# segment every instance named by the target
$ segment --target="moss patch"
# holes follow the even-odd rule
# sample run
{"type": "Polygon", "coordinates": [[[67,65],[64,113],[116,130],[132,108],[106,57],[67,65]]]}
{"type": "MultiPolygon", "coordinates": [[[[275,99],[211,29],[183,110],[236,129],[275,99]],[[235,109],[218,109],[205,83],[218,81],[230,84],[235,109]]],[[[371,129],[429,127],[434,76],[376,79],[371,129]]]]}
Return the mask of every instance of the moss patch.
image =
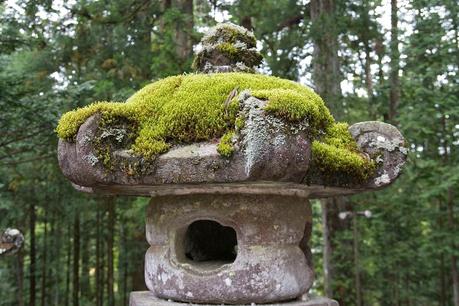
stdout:
{"type": "Polygon", "coordinates": [[[276,116],[284,119],[290,122],[299,122],[305,120],[310,126],[312,131],[319,131],[324,130],[330,126],[334,121],[332,116],[320,97],[312,91],[308,92],[300,92],[296,90],[288,89],[277,89],[261,90],[254,90],[252,93],[255,97],[270,100],[264,109],[268,112],[276,116]]]}
{"type": "Polygon", "coordinates": [[[340,175],[350,182],[363,182],[370,178],[374,173],[376,169],[376,164],[371,160],[360,153],[358,149],[355,141],[350,134],[346,123],[334,123],[327,128],[325,136],[322,139],[313,141],[312,148],[312,162],[319,170],[325,181],[333,181],[340,175]]]}
{"type": "Polygon", "coordinates": [[[98,102],[63,115],[56,130],[60,138],[73,141],[81,124],[94,113],[101,113],[104,121],[109,122],[111,118],[125,118],[127,122],[133,122],[137,128],[131,147],[133,152],[148,159],[165,152],[174,144],[198,142],[222,137],[218,151],[225,156],[230,156],[234,149],[231,142],[235,130],[240,130],[244,124],[244,119],[239,116],[239,101],[233,98],[228,104],[228,96],[236,87],[239,92],[249,89],[254,96],[268,100],[265,110],[275,116],[291,122],[299,122],[309,125],[311,135],[325,135],[313,143],[313,159],[324,172],[344,171],[361,179],[367,177],[374,164],[359,154],[355,143],[347,130],[347,125],[335,124],[333,118],[320,97],[310,89],[295,82],[265,75],[241,73],[219,73],[217,74],[194,74],[169,77],[146,86],[131,97],[124,103],[98,102]]]}
{"type": "Polygon", "coordinates": [[[221,137],[221,139],[217,147],[217,150],[219,154],[225,157],[229,157],[233,154],[234,150],[234,147],[232,141],[235,135],[234,131],[229,131],[221,137]]]}
{"type": "MultiPolygon", "coordinates": [[[[239,92],[246,89],[263,94],[263,98],[270,99],[272,94],[274,102],[280,94],[276,89],[282,89],[295,95],[297,99],[303,98],[303,103],[309,106],[300,113],[296,114],[294,118],[300,120],[307,117],[314,122],[314,126],[327,126],[333,119],[320,98],[310,89],[292,81],[269,76],[240,73],[222,73],[218,74],[194,74],[169,77],[148,85],[128,99],[126,103],[98,102],[77,110],[69,112],[63,115],[57,128],[58,137],[69,140],[73,140],[80,125],[89,117],[98,112],[104,117],[122,116],[137,123],[139,127],[139,133],[132,147],[135,153],[148,157],[167,151],[170,145],[174,143],[188,143],[220,137],[228,131],[234,129],[236,119],[239,111],[238,99],[233,99],[228,105],[224,103],[232,90],[238,88],[239,92]],[[310,104],[318,104],[317,108],[323,110],[324,114],[317,117],[310,110],[314,109],[310,104]]],[[[273,111],[274,115],[282,113],[273,111]]]]}

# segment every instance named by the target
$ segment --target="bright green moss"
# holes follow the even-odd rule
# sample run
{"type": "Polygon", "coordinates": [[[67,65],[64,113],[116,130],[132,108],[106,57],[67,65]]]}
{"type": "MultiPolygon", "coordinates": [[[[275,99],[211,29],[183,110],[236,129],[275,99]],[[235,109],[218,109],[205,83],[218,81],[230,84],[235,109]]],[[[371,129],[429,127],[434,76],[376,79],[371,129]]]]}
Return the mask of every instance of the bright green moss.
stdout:
{"type": "Polygon", "coordinates": [[[374,162],[364,156],[358,151],[357,144],[348,131],[348,125],[344,123],[335,123],[329,126],[323,139],[313,141],[312,150],[313,163],[319,168],[325,178],[341,174],[349,178],[354,181],[361,182],[365,181],[374,173],[376,166],[374,162]]]}
{"type": "Polygon", "coordinates": [[[234,57],[238,54],[238,50],[234,45],[234,44],[226,42],[224,42],[217,45],[216,44],[216,49],[220,50],[219,51],[232,57],[234,57]]]}
{"type": "Polygon", "coordinates": [[[301,122],[309,125],[312,136],[324,135],[322,139],[313,142],[313,160],[325,172],[331,173],[339,171],[364,179],[374,167],[373,163],[360,155],[357,150],[357,146],[347,130],[347,125],[335,124],[333,118],[320,97],[310,89],[295,82],[265,75],[241,73],[219,73],[217,74],[194,74],[169,77],[146,86],[123,103],[98,102],[63,115],[56,130],[60,138],[73,141],[80,126],[87,118],[96,113],[100,112],[106,125],[113,118],[125,118],[136,125],[136,133],[131,148],[134,153],[149,158],[168,151],[171,145],[179,143],[190,143],[222,137],[217,151],[224,156],[231,156],[234,150],[231,140],[235,136],[234,131],[240,130],[244,125],[244,119],[239,113],[240,109],[238,99],[234,98],[229,103],[225,103],[230,93],[236,88],[240,92],[249,89],[254,96],[268,100],[265,110],[275,116],[291,122],[301,122]]]}
{"type": "Polygon", "coordinates": [[[217,150],[219,154],[225,157],[229,157],[233,154],[234,150],[234,147],[232,141],[235,135],[234,131],[229,131],[222,136],[220,141],[218,145],[217,146],[217,150]]]}
{"type": "Polygon", "coordinates": [[[313,131],[322,130],[326,128],[334,122],[334,119],[320,97],[312,91],[306,92],[300,92],[293,89],[275,88],[277,89],[261,90],[255,90],[251,93],[256,97],[269,100],[268,104],[263,108],[268,112],[276,116],[283,118],[291,122],[298,122],[306,119],[311,127],[313,131]]]}
{"type": "MultiPolygon", "coordinates": [[[[103,117],[122,116],[137,123],[139,127],[139,133],[132,147],[135,153],[148,157],[168,151],[170,144],[176,143],[188,143],[220,137],[226,132],[234,128],[239,109],[238,101],[234,98],[228,105],[224,103],[231,91],[237,87],[239,92],[246,89],[256,92],[263,93],[265,98],[276,97],[280,94],[275,89],[289,90],[296,93],[296,98],[303,97],[304,104],[318,104],[318,109],[324,109],[327,115],[316,118],[310,112],[309,117],[320,126],[327,126],[332,119],[325,107],[322,100],[310,89],[292,81],[269,76],[240,73],[221,73],[219,74],[194,74],[169,77],[146,86],[128,99],[126,103],[111,103],[105,102],[92,104],[86,107],[64,114],[61,119],[57,128],[58,137],[70,140],[75,136],[80,125],[89,117],[97,112],[101,112],[103,117]]],[[[308,112],[300,113],[307,118],[308,112]]]]}
{"type": "Polygon", "coordinates": [[[238,131],[242,130],[245,125],[245,119],[242,117],[237,117],[235,121],[235,126],[238,131]]]}

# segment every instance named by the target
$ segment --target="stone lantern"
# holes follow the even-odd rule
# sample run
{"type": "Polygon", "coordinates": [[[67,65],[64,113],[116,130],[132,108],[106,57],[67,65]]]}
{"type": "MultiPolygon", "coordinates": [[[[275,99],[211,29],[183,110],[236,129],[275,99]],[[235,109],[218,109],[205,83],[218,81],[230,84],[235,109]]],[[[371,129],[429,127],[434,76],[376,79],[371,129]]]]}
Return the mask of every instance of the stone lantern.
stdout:
{"type": "Polygon", "coordinates": [[[60,139],[58,151],[60,166],[64,174],[78,190],[99,194],[144,196],[152,198],[147,210],[146,235],[150,246],[145,257],[145,279],[149,292],[132,292],[130,302],[131,306],[172,305],[183,303],[226,304],[251,304],[338,305],[335,301],[324,298],[309,298],[307,294],[314,279],[309,243],[312,221],[309,199],[353,194],[386,187],[397,178],[406,158],[403,137],[395,127],[381,122],[363,122],[349,126],[335,122],[322,100],[312,90],[294,82],[255,73],[262,59],[255,47],[255,38],[251,32],[232,24],[221,24],[212,29],[204,37],[194,63],[197,73],[170,77],[148,85],[123,103],[100,102],[64,115],[57,129],[60,139]]]}

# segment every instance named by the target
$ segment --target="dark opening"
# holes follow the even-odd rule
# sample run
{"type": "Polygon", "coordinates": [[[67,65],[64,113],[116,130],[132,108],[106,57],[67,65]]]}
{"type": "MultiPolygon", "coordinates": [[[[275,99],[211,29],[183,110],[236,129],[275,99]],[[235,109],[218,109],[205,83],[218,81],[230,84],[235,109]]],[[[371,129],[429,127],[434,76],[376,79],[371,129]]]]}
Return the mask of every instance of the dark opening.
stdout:
{"type": "Polygon", "coordinates": [[[193,261],[200,262],[211,262],[215,265],[221,265],[234,262],[237,255],[237,238],[236,231],[231,227],[223,226],[217,222],[209,220],[199,220],[190,224],[186,231],[184,242],[185,249],[184,249],[186,258],[193,261]]]}

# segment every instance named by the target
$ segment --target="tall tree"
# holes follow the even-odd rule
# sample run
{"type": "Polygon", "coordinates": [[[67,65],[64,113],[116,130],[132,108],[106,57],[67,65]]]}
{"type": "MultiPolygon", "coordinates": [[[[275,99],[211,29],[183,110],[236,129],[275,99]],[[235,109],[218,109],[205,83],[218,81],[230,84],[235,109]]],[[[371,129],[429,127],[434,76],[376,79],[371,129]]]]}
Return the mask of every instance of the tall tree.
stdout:
{"type": "Polygon", "coordinates": [[[397,0],[391,0],[391,29],[390,52],[390,88],[389,103],[388,120],[393,123],[396,123],[396,118],[399,102],[400,104],[400,83],[399,76],[400,64],[400,60],[398,26],[398,7],[397,0]]]}
{"type": "MultiPolygon", "coordinates": [[[[333,0],[314,0],[310,2],[311,28],[311,36],[314,44],[313,59],[313,81],[316,90],[323,99],[336,119],[338,119],[343,116],[342,95],[340,85],[341,77],[339,60],[338,55],[338,31],[336,23],[337,14],[336,13],[337,9],[333,0]]],[[[332,262],[336,242],[334,242],[336,231],[343,227],[343,223],[338,216],[339,212],[346,208],[346,200],[342,197],[338,197],[322,200],[322,214],[324,246],[323,253],[324,284],[326,296],[333,297],[333,281],[335,269],[332,262]]]]}

